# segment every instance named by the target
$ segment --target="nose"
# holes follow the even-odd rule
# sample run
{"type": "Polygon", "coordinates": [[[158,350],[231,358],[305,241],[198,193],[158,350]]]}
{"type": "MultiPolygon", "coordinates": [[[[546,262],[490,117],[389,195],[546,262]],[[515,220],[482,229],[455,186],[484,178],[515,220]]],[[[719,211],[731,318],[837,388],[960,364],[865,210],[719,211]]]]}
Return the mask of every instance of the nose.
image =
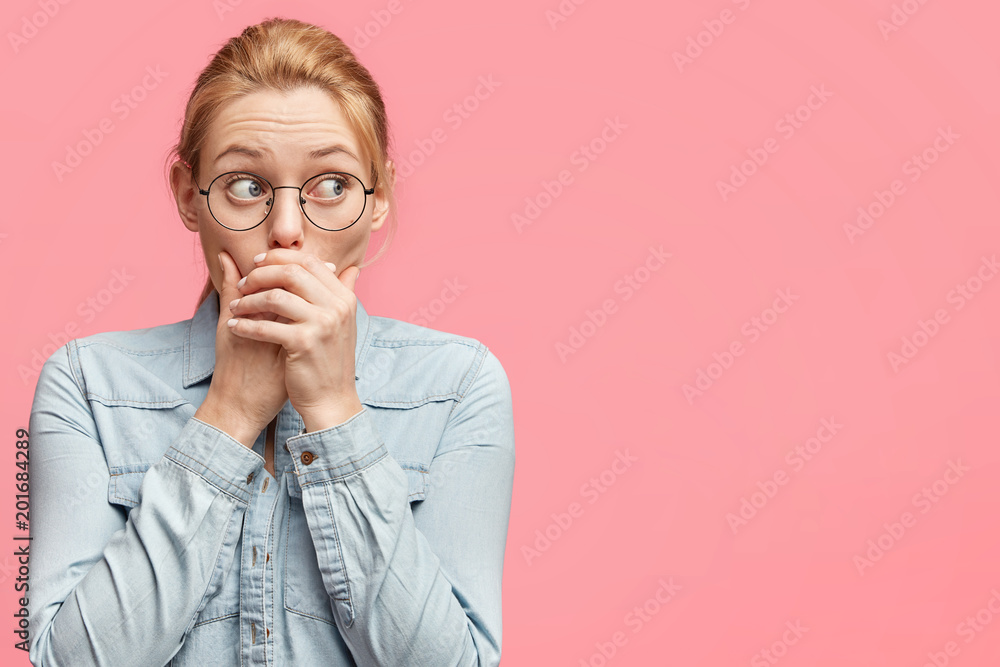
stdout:
{"type": "Polygon", "coordinates": [[[268,236],[268,247],[301,248],[303,241],[303,231],[305,226],[309,224],[299,203],[300,193],[299,189],[291,186],[282,186],[273,188],[271,208],[265,224],[269,225],[268,236]],[[279,198],[281,189],[288,189],[290,193],[285,193],[279,198]]]}

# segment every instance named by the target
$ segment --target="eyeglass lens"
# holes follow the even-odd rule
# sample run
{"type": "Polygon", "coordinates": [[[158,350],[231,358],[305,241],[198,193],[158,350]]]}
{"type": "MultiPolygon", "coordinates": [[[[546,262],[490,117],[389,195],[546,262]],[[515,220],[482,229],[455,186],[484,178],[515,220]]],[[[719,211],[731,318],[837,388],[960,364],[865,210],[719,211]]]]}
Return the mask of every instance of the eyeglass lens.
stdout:
{"type": "MultiPolygon", "coordinates": [[[[208,199],[210,211],[221,224],[228,228],[236,230],[247,230],[259,224],[266,218],[274,204],[275,192],[266,180],[253,174],[244,172],[229,172],[218,177],[210,185],[208,199]]],[[[366,197],[363,184],[357,177],[344,173],[325,173],[313,177],[301,188],[300,204],[307,217],[316,225],[327,230],[336,231],[350,226],[360,218],[366,205],[366,197]]]]}

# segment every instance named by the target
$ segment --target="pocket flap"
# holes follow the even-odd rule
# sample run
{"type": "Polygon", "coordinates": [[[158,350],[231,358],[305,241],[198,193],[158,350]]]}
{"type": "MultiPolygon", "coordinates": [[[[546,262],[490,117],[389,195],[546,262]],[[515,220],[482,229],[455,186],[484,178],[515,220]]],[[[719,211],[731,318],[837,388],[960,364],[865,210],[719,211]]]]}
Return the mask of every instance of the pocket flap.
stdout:
{"type": "Polygon", "coordinates": [[[113,504],[122,505],[130,509],[136,507],[139,503],[139,492],[142,482],[149,467],[149,464],[136,464],[125,466],[118,466],[111,468],[108,490],[108,501],[113,504]]]}

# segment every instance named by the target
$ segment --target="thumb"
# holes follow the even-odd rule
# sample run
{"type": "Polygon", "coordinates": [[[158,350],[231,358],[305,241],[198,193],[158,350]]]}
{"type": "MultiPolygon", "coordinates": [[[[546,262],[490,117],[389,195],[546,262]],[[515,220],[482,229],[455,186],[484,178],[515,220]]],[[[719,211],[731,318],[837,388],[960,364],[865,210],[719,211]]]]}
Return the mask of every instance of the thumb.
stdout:
{"type": "Polygon", "coordinates": [[[343,270],[338,277],[345,286],[353,292],[355,291],[355,287],[360,274],[360,270],[356,265],[352,265],[343,270]]]}
{"type": "Polygon", "coordinates": [[[239,281],[243,277],[237,264],[226,251],[220,251],[218,256],[220,264],[223,270],[223,276],[220,294],[220,317],[228,320],[231,315],[229,308],[230,302],[242,296],[236,286],[239,281]]]}

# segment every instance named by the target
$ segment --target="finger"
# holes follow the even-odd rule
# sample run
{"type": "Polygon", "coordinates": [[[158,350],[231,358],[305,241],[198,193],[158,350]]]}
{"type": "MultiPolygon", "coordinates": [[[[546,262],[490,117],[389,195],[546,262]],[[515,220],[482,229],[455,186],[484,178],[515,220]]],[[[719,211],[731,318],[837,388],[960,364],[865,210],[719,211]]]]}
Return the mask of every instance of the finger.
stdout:
{"type": "Polygon", "coordinates": [[[279,344],[286,350],[293,344],[295,333],[290,325],[262,319],[255,320],[242,318],[237,318],[227,322],[231,332],[238,336],[258,341],[279,344]]]}
{"type": "Polygon", "coordinates": [[[308,270],[320,283],[333,293],[342,297],[346,295],[341,293],[336,276],[337,267],[332,262],[326,262],[314,254],[285,248],[274,248],[256,257],[264,256],[259,261],[255,261],[255,266],[260,267],[269,265],[290,264],[297,264],[308,270]]]}
{"type": "MultiPolygon", "coordinates": [[[[219,252],[218,258],[223,269],[223,279],[222,290],[219,295],[220,305],[220,321],[226,321],[233,316],[230,304],[233,300],[242,296],[236,286],[242,277],[238,264],[226,250],[219,252]]],[[[273,316],[262,314],[251,314],[246,317],[255,318],[268,317],[273,319],[273,316]]]]}
{"type": "Polygon", "coordinates": [[[339,281],[348,289],[353,293],[355,292],[355,287],[360,274],[360,268],[354,265],[352,265],[341,271],[338,277],[339,281]]]}
{"type": "Polygon", "coordinates": [[[305,262],[314,262],[313,269],[317,265],[327,274],[326,281],[321,281],[310,268],[296,262],[258,266],[248,273],[243,284],[238,287],[238,291],[243,295],[279,288],[296,295],[308,303],[322,307],[327,307],[331,305],[337,281],[334,273],[325,267],[317,257],[311,255],[311,260],[306,257],[305,262]]]}
{"type": "Polygon", "coordinates": [[[231,303],[230,307],[233,317],[249,317],[254,314],[274,314],[278,321],[288,322],[293,321],[297,322],[306,319],[312,306],[297,295],[280,288],[273,288],[244,296],[231,303]]]}
{"type": "Polygon", "coordinates": [[[242,277],[239,267],[227,251],[223,250],[217,255],[223,271],[223,277],[220,295],[220,319],[228,320],[231,316],[231,312],[229,308],[229,304],[232,300],[240,297],[241,295],[236,285],[242,277]]]}

